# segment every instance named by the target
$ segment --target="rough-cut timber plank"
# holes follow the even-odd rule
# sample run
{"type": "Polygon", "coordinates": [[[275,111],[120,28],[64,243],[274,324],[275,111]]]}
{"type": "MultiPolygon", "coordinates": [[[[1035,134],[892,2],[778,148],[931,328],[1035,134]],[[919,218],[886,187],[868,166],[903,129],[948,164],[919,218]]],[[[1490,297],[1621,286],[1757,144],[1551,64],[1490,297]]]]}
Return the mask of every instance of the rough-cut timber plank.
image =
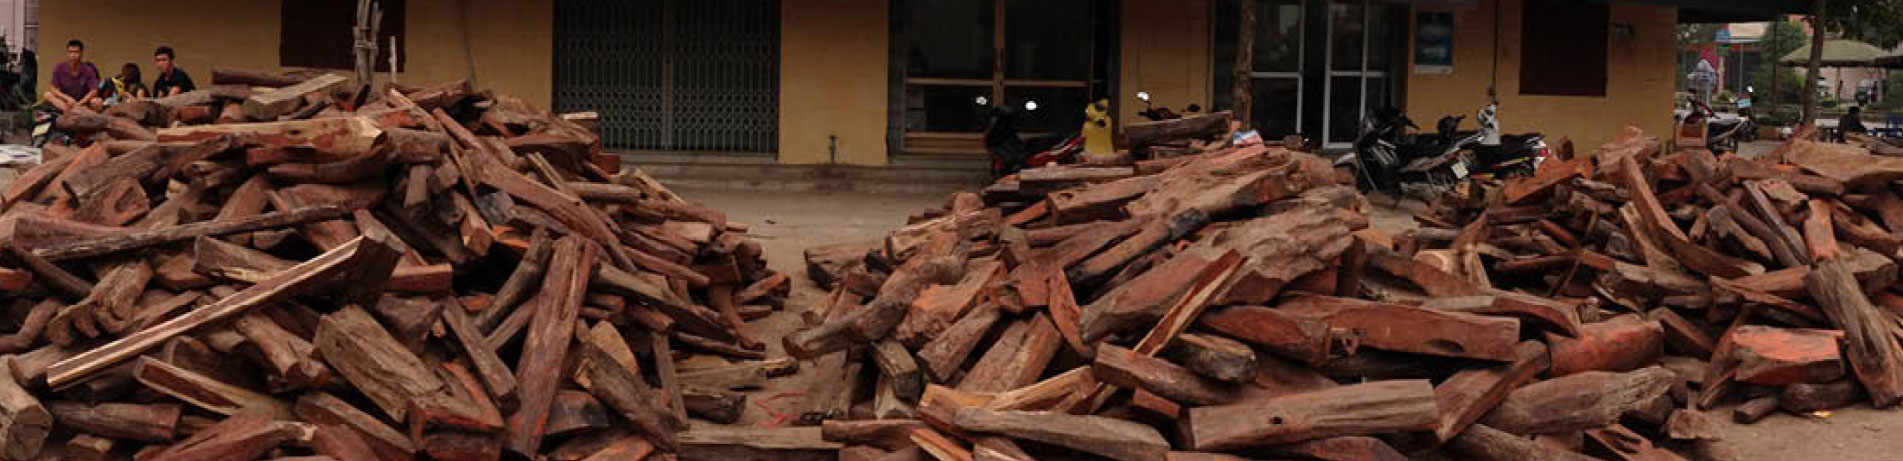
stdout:
{"type": "Polygon", "coordinates": [[[303,423],[288,421],[276,421],[252,415],[239,415],[224,420],[150,457],[145,461],[184,461],[218,459],[254,459],[284,444],[293,442],[306,443],[314,436],[315,426],[303,423]]]}
{"type": "Polygon", "coordinates": [[[781,428],[722,426],[709,426],[680,433],[681,448],[678,454],[683,461],[754,460],[787,460],[791,461],[830,460],[836,451],[844,447],[840,444],[823,440],[820,428],[810,427],[787,427],[781,428]]]}
{"type": "Polygon", "coordinates": [[[1874,407],[1885,408],[1896,405],[1903,397],[1903,345],[1898,344],[1897,323],[1887,317],[1868,300],[1847,264],[1839,260],[1821,262],[1806,278],[1806,287],[1815,301],[1844,332],[1847,355],[1853,371],[1870,393],[1874,407]]]}
{"type": "Polygon", "coordinates": [[[1191,250],[1175,256],[1125,283],[1116,286],[1083,309],[1082,336],[1085,343],[1095,342],[1113,333],[1138,328],[1162,316],[1169,303],[1189,288],[1200,274],[1216,263],[1217,252],[1191,250]]]}
{"type": "Polygon", "coordinates": [[[949,381],[952,376],[963,364],[978,344],[1003,315],[1002,309],[996,305],[986,304],[977,307],[918,350],[917,356],[929,378],[934,382],[944,383],[949,381]]]}
{"type": "Polygon", "coordinates": [[[1519,335],[1519,320],[1431,310],[1417,307],[1327,296],[1303,294],[1289,297],[1275,309],[1292,316],[1322,322],[1330,327],[1355,331],[1362,346],[1395,351],[1444,356],[1493,360],[1512,360],[1519,335]]]}
{"type": "Polygon", "coordinates": [[[334,425],[346,427],[360,435],[370,448],[383,460],[398,460],[413,459],[418,449],[411,439],[369,414],[329,394],[321,392],[312,392],[299,397],[294,407],[294,412],[298,419],[320,425],[334,425]]]}
{"type": "Polygon", "coordinates": [[[1276,309],[1253,306],[1232,306],[1211,311],[1199,318],[1200,325],[1236,339],[1266,348],[1269,352],[1306,363],[1317,364],[1327,360],[1332,334],[1329,326],[1321,321],[1295,317],[1276,309]]]}
{"type": "Polygon", "coordinates": [[[1257,363],[1255,352],[1245,344],[1222,336],[1185,333],[1163,351],[1163,357],[1180,364],[1196,374],[1223,382],[1244,383],[1253,379],[1256,373],[1257,363]]]}
{"type": "Polygon", "coordinates": [[[1479,420],[1480,424],[1517,434],[1555,434],[1604,426],[1616,422],[1621,414],[1639,407],[1663,394],[1680,379],[1676,374],[1662,367],[1655,366],[1626,373],[1590,371],[1531,384],[1514,391],[1499,405],[1479,420]]]}
{"type": "Polygon", "coordinates": [[[1401,461],[1409,459],[1379,438],[1365,436],[1347,436],[1312,440],[1263,449],[1262,454],[1328,461],[1401,461]]]}
{"type": "Polygon", "coordinates": [[[149,357],[142,357],[133,368],[133,376],[146,387],[218,414],[229,416],[250,415],[276,419],[287,419],[293,414],[289,405],[267,395],[218,381],[206,376],[191,372],[149,357]]]}
{"type": "Polygon", "coordinates": [[[1820,383],[1838,380],[1846,374],[1838,343],[1843,339],[1843,332],[1832,330],[1795,329],[1778,328],[1755,325],[1740,325],[1728,333],[1723,347],[1713,358],[1714,366],[1730,368],[1738,381],[1771,386],[1784,386],[1800,383],[1820,383]]]}
{"type": "Polygon", "coordinates": [[[1122,461],[1164,461],[1170,446],[1155,429],[1141,424],[1107,417],[1011,411],[996,411],[972,408],[958,410],[952,422],[960,430],[998,434],[1013,438],[1031,440],[1065,447],[1122,461]]]}
{"type": "Polygon", "coordinates": [[[1241,394],[1236,386],[1202,377],[1180,366],[1161,359],[1137,353],[1128,349],[1109,344],[1100,344],[1096,351],[1091,373],[1102,383],[1121,387],[1145,389],[1175,402],[1198,406],[1228,404],[1236,401],[1241,394]]]}
{"type": "MultiPolygon", "coordinates": [[[[50,261],[59,261],[100,256],[151,246],[188,240],[201,236],[217,236],[283,227],[316,221],[336,219],[349,215],[342,207],[330,206],[315,206],[283,212],[275,212],[227,222],[208,221],[171,227],[82,240],[58,245],[34,248],[35,254],[50,261]]],[[[30,218],[22,221],[19,225],[31,225],[38,219],[30,218]]]]}
{"type": "Polygon", "coordinates": [[[1247,259],[1234,284],[1217,299],[1222,304],[1264,305],[1274,298],[1284,286],[1304,276],[1331,266],[1355,240],[1350,232],[1367,226],[1365,218],[1332,205],[1306,203],[1298,207],[1235,225],[1205,243],[1211,246],[1233,248],[1247,259]]]}
{"type": "Polygon", "coordinates": [[[987,393],[1003,392],[1035,383],[1046,367],[1055,356],[1062,342],[1061,336],[1045,315],[1040,313],[1008,328],[1002,336],[968,372],[957,388],[961,391],[987,393]]]}
{"type": "Polygon", "coordinates": [[[1546,370],[1550,364],[1547,345],[1536,341],[1526,341],[1516,345],[1514,360],[1508,363],[1481,368],[1471,368],[1455,374],[1434,388],[1440,412],[1434,432],[1439,441],[1446,442],[1460,434],[1501,402],[1515,389],[1532,380],[1534,376],[1546,370]]]}
{"type": "Polygon", "coordinates": [[[1332,437],[1432,430],[1439,415],[1432,385],[1427,380],[1395,380],[1374,382],[1325,390],[1294,394],[1224,406],[1191,408],[1183,425],[1188,447],[1202,451],[1223,451],[1255,446],[1273,445],[1332,437]]]}
{"type": "Polygon", "coordinates": [[[296,109],[309,94],[324,94],[336,91],[349,80],[345,77],[334,74],[324,74],[313,78],[267,92],[255,94],[246,99],[243,106],[245,115],[252,120],[271,121],[296,109]]]}
{"type": "Polygon", "coordinates": [[[312,149],[322,153],[340,156],[364,155],[373,149],[382,132],[370,119],[363,117],[334,118],[257,123],[200,125],[161,129],[157,133],[159,142],[194,141],[228,135],[238,135],[245,136],[264,146],[312,149]]]}
{"type": "Polygon", "coordinates": [[[485,388],[503,411],[512,412],[518,404],[516,390],[517,382],[513,373],[488,345],[474,323],[462,308],[447,308],[442,310],[441,320],[453,338],[473,365],[477,374],[482,380],[485,388]]]}
{"type": "Polygon", "coordinates": [[[96,405],[55,401],[47,403],[46,408],[60,425],[74,428],[79,431],[104,437],[151,442],[163,442],[173,440],[183,409],[177,404],[154,404],[104,403],[96,405]]]}
{"type": "MultiPolygon", "coordinates": [[[[622,415],[659,447],[671,451],[677,447],[676,432],[686,428],[686,421],[668,407],[671,397],[654,392],[639,375],[639,370],[628,365],[633,357],[623,356],[628,352],[612,343],[620,341],[618,334],[609,336],[609,330],[597,329],[589,335],[591,340],[582,342],[577,360],[577,372],[583,379],[577,379],[605,404],[622,415]]],[[[524,408],[531,403],[525,394],[523,402],[524,408]]],[[[679,411],[685,412],[684,403],[679,411]]],[[[542,430],[538,423],[535,430],[542,430]]]]}
{"type": "Polygon", "coordinates": [[[1659,321],[1645,319],[1635,314],[1627,314],[1600,322],[1585,324],[1577,337],[1567,337],[1549,333],[1545,340],[1551,347],[1551,376],[1563,376],[1592,370],[1621,372],[1633,370],[1655,363],[1663,353],[1665,336],[1659,321]]]}
{"type": "Polygon", "coordinates": [[[358,274],[356,289],[374,289],[379,292],[383,281],[373,275],[382,274],[386,277],[400,255],[383,239],[394,238],[387,236],[366,236],[285,271],[276,277],[250,287],[236,294],[151,327],[124,336],[112,342],[52,365],[46,372],[48,385],[57,389],[71,384],[84,377],[151,349],[173,337],[193,330],[200,326],[224,320],[257,306],[279,302],[333,281],[346,274],[358,274]]]}

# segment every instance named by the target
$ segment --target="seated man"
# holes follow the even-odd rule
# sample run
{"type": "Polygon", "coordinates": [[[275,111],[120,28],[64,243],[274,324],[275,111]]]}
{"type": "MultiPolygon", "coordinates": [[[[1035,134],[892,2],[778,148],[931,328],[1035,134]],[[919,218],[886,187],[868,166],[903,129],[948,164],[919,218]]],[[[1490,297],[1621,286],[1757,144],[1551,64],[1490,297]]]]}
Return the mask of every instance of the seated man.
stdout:
{"type": "Polygon", "coordinates": [[[61,110],[68,110],[96,97],[101,81],[97,68],[92,64],[83,60],[84,44],[80,40],[74,39],[68,42],[66,48],[67,60],[57,64],[53,72],[53,90],[45,93],[42,97],[61,110]]]}
{"type": "Polygon", "coordinates": [[[1859,134],[1866,134],[1869,130],[1862,122],[1860,116],[1860,106],[1853,106],[1848,109],[1846,113],[1839,121],[1838,131],[1840,140],[1844,134],[1854,133],[1859,134]]]}
{"type": "Polygon", "coordinates": [[[152,97],[156,98],[170,96],[195,90],[195,86],[191,78],[183,70],[176,67],[174,50],[168,46],[161,46],[155,50],[154,59],[156,69],[159,73],[151,86],[152,97]]]}

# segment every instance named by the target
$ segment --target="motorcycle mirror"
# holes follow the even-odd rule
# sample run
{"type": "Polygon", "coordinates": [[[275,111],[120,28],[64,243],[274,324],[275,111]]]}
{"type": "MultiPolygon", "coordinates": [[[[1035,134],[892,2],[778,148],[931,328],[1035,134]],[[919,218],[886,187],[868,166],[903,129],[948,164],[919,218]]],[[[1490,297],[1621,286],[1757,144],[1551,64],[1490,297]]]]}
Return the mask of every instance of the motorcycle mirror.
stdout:
{"type": "Polygon", "coordinates": [[[987,96],[979,95],[974,100],[975,104],[982,106],[987,106],[990,102],[987,96]]]}
{"type": "Polygon", "coordinates": [[[1136,94],[1136,98],[1143,102],[1147,103],[1152,101],[1151,95],[1146,91],[1140,91],[1136,94]]]}
{"type": "Polygon", "coordinates": [[[1024,105],[1025,110],[1030,111],[1034,111],[1038,110],[1038,103],[1035,101],[1027,101],[1024,105]]]}

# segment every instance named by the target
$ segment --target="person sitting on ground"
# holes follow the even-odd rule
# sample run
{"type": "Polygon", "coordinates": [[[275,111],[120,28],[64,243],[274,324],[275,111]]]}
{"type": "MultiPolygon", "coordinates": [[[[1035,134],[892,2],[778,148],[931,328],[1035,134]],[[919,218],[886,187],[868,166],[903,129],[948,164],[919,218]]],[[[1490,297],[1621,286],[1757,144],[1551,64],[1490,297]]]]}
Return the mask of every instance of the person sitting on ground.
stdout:
{"type": "Polygon", "coordinates": [[[95,97],[100,83],[100,75],[95,65],[84,61],[84,43],[77,39],[67,41],[66,52],[67,60],[56,65],[53,71],[53,90],[45,93],[42,97],[61,110],[67,110],[95,97]]]}
{"type": "Polygon", "coordinates": [[[109,79],[101,85],[98,95],[88,105],[98,109],[120,103],[147,99],[150,95],[150,90],[143,84],[140,67],[133,63],[126,63],[118,75],[109,79]]]}
{"type": "Polygon", "coordinates": [[[159,73],[152,85],[152,97],[166,97],[195,90],[195,85],[189,76],[183,70],[176,67],[175,54],[174,50],[168,46],[161,46],[156,49],[154,55],[155,67],[159,73]]]}
{"type": "Polygon", "coordinates": [[[1839,121],[1838,131],[1840,137],[1844,134],[1852,133],[1865,134],[1870,130],[1862,123],[1860,116],[1860,106],[1850,106],[1843,117],[1839,121]]]}

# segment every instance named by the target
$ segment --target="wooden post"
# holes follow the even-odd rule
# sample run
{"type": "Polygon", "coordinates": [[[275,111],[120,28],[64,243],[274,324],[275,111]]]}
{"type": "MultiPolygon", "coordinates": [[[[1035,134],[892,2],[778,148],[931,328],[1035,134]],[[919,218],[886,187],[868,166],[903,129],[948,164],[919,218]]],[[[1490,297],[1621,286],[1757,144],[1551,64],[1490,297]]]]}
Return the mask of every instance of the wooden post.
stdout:
{"type": "MultiPolygon", "coordinates": [[[[380,25],[383,14],[380,4],[372,0],[359,0],[355,24],[352,30],[354,42],[355,73],[358,87],[373,84],[375,57],[378,47],[376,39],[380,32],[380,25]]],[[[394,75],[395,66],[391,68],[394,75]]]]}
{"type": "Polygon", "coordinates": [[[1253,126],[1252,113],[1252,72],[1255,31],[1257,24],[1256,6],[1254,1],[1247,0],[1238,2],[1238,34],[1232,91],[1234,117],[1246,128],[1253,126]]]}
{"type": "Polygon", "coordinates": [[[1812,17],[1812,34],[1810,54],[1806,80],[1800,88],[1803,102],[1802,120],[1799,126],[1814,124],[1819,112],[1819,104],[1817,92],[1815,88],[1816,82],[1820,75],[1820,64],[1826,39],[1824,19],[1828,0],[1815,0],[1812,17]]]}

